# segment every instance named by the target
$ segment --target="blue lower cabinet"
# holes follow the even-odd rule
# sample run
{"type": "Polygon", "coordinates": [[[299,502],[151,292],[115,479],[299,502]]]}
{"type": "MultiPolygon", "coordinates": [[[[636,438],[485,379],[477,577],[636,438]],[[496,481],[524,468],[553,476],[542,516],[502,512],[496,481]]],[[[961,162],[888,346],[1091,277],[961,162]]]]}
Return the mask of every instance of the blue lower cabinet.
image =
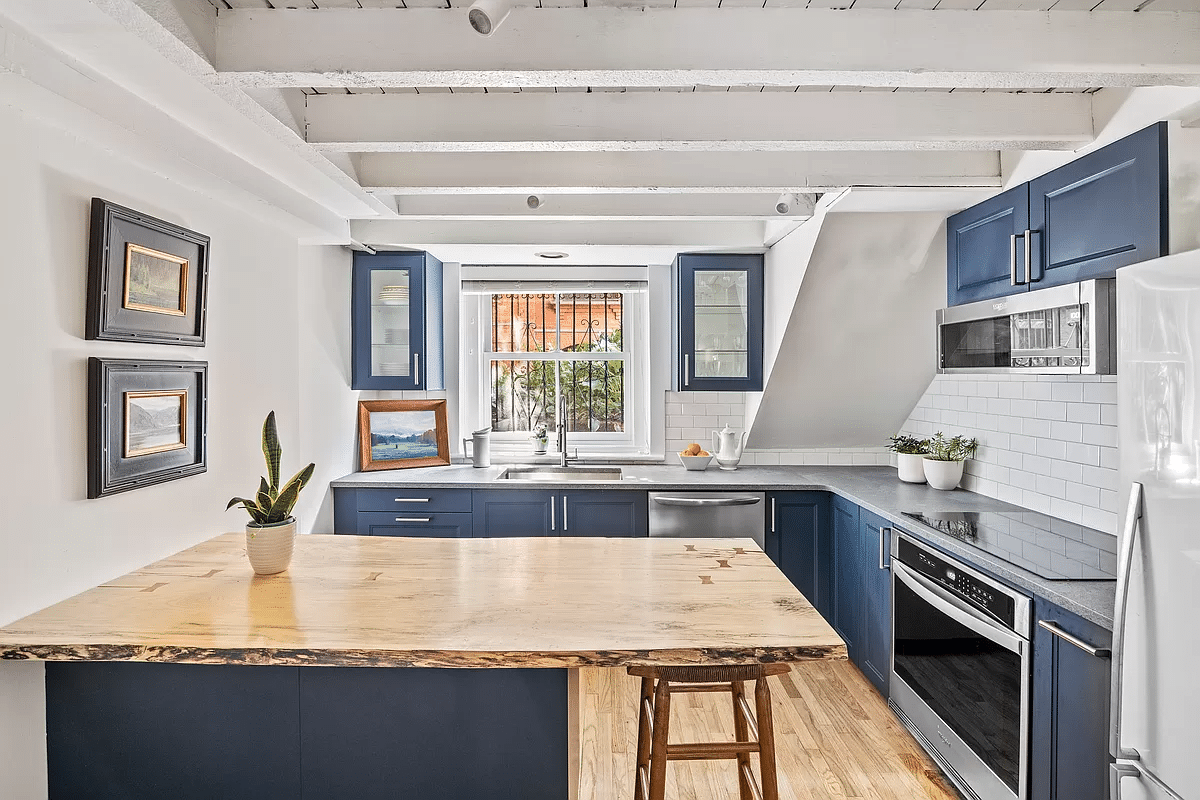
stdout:
{"type": "Polygon", "coordinates": [[[862,549],[860,545],[859,506],[835,494],[832,498],[832,522],[833,604],[831,623],[835,630],[846,643],[850,659],[858,664],[865,617],[865,608],[862,587],[862,549]]]}
{"type": "Polygon", "coordinates": [[[361,512],[357,515],[358,535],[383,536],[470,538],[473,534],[472,513],[414,512],[361,512]]]}
{"type": "Polygon", "coordinates": [[[1110,674],[1112,633],[1040,598],[1034,598],[1036,624],[1033,631],[1033,661],[1030,769],[1031,779],[1030,800],[1098,800],[1107,797],[1110,674]],[[1102,651],[1094,655],[1058,633],[1076,638],[1084,646],[1102,651]],[[1042,623],[1053,626],[1054,630],[1043,627],[1042,623]]]}
{"type": "Polygon", "coordinates": [[[559,534],[565,536],[643,537],[648,536],[648,492],[587,490],[561,493],[558,502],[562,513],[559,534]]]}
{"type": "Polygon", "coordinates": [[[454,537],[471,535],[472,490],[468,489],[445,489],[413,488],[400,486],[377,488],[333,488],[334,532],[341,534],[408,536],[433,536],[454,537]]]}
{"type": "Polygon", "coordinates": [[[831,594],[832,538],[830,528],[830,495],[826,492],[777,492],[768,494],[768,518],[765,539],[765,551],[789,580],[827,620],[833,606],[831,594]]]}
{"type": "Polygon", "coordinates": [[[860,509],[859,542],[865,607],[863,633],[858,653],[858,666],[884,697],[888,696],[891,655],[891,607],[890,554],[891,524],[883,518],[865,509],[860,509]]]}
{"type": "Polygon", "coordinates": [[[561,503],[562,493],[548,490],[522,490],[498,489],[494,490],[477,490],[473,492],[473,535],[480,538],[526,536],[546,536],[557,535],[561,527],[561,503]]]}

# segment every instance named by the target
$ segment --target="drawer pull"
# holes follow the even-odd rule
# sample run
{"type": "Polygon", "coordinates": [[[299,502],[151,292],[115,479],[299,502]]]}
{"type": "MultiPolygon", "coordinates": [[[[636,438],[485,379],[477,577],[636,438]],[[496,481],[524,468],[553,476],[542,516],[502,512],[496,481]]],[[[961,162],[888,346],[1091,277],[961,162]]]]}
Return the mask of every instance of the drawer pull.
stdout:
{"type": "Polygon", "coordinates": [[[394,502],[413,503],[425,503],[430,502],[430,498],[395,498],[394,502]]]}
{"type": "Polygon", "coordinates": [[[1093,656],[1103,658],[1107,658],[1111,657],[1111,650],[1107,648],[1099,648],[1091,646],[1082,640],[1072,635],[1053,623],[1045,620],[1038,620],[1038,625],[1054,635],[1075,646],[1093,656]]]}
{"type": "Polygon", "coordinates": [[[431,517],[415,518],[417,517],[409,518],[405,518],[395,518],[395,522],[406,523],[427,523],[431,522],[431,517]]]}

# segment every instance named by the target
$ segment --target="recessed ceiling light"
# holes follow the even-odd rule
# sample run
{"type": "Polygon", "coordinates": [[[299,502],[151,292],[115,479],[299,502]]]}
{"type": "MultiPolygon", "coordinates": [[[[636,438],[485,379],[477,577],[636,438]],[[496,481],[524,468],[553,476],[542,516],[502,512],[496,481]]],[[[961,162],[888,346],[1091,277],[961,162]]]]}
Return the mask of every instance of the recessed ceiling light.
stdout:
{"type": "Polygon", "coordinates": [[[542,251],[538,252],[535,252],[535,256],[546,259],[561,259],[567,257],[567,253],[559,251],[542,251]]]}

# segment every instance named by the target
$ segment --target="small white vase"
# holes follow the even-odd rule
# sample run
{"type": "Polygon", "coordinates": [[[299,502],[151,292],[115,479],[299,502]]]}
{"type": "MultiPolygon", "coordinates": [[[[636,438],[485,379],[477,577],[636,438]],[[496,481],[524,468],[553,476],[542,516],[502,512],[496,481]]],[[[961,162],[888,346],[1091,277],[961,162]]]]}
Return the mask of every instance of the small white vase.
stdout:
{"type": "Polygon", "coordinates": [[[923,465],[924,459],[924,454],[911,454],[897,453],[897,467],[899,480],[910,483],[920,484],[927,483],[923,465]]]}
{"type": "Polygon", "coordinates": [[[964,461],[941,461],[923,458],[923,470],[928,483],[933,488],[940,490],[953,490],[957,488],[963,476],[964,461]]]}
{"type": "Polygon", "coordinates": [[[265,526],[260,526],[250,522],[246,527],[246,552],[254,572],[259,575],[272,575],[285,571],[289,566],[293,553],[296,530],[296,521],[293,516],[282,522],[265,526]]]}

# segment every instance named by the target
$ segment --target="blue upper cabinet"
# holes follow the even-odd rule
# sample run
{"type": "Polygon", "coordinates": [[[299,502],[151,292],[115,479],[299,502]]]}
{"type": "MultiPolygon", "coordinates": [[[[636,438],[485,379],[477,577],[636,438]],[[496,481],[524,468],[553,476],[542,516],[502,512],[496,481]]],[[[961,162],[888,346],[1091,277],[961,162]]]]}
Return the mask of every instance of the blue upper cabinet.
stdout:
{"type": "Polygon", "coordinates": [[[1113,275],[1117,268],[1165,255],[1168,251],[1167,196],[1167,123],[1158,123],[1029,182],[1030,220],[1036,254],[1032,289],[1113,275]]]}
{"type": "Polygon", "coordinates": [[[1045,175],[950,217],[947,222],[947,304],[956,305],[1094,278],[1114,276],[1116,268],[1165,255],[1168,251],[1168,189],[1166,123],[1157,124],[1080,158],[1045,175]]]}
{"type": "Polygon", "coordinates": [[[1024,290],[1024,248],[1022,239],[1029,226],[1029,185],[1024,184],[950,217],[947,222],[948,305],[956,305],[999,296],[1024,290]]]}
{"type": "Polygon", "coordinates": [[[355,253],[352,280],[352,388],[380,390],[444,390],[442,318],[442,263],[429,254],[421,252],[382,252],[377,254],[355,253]]]}
{"type": "Polygon", "coordinates": [[[762,254],[682,254],[676,260],[677,310],[676,329],[678,337],[678,389],[685,391],[761,391],[763,383],[763,318],[764,260],[762,254]]]}

